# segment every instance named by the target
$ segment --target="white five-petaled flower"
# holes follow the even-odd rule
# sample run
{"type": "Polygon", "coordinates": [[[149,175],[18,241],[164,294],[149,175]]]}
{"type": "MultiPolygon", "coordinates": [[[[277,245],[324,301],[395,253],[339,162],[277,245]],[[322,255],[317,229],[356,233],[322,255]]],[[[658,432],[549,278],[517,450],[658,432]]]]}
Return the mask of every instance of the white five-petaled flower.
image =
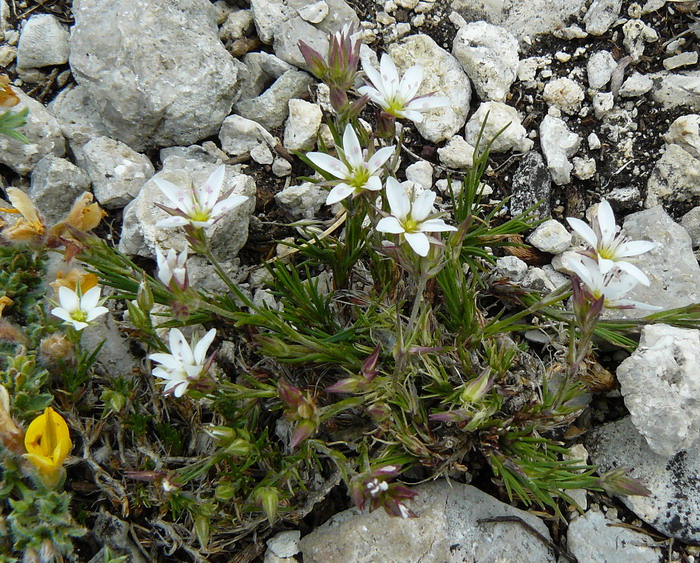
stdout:
{"type": "Polygon", "coordinates": [[[197,342],[193,339],[189,345],[180,329],[172,328],[169,333],[169,347],[170,353],[156,353],[149,355],[150,359],[162,365],[153,368],[152,375],[164,380],[165,384],[164,393],[172,393],[177,397],[182,397],[190,383],[200,378],[210,368],[211,360],[206,359],[207,350],[215,338],[216,329],[210,329],[202,339],[197,342]]]}
{"type": "Polygon", "coordinates": [[[107,308],[100,305],[100,299],[101,289],[98,285],[91,288],[83,294],[78,290],[74,291],[67,287],[62,286],[58,288],[59,306],[52,309],[51,314],[63,320],[79,331],[89,326],[89,323],[108,312],[107,308]]]}
{"type": "Polygon", "coordinates": [[[167,255],[164,255],[160,248],[156,246],[156,254],[158,270],[157,275],[160,281],[168,288],[173,278],[177,285],[181,288],[185,287],[187,276],[186,266],[187,254],[187,249],[183,250],[179,255],[173,248],[169,249],[167,255]]]}
{"type": "Polygon", "coordinates": [[[366,161],[361,145],[352,125],[348,124],[343,134],[343,146],[339,148],[344,160],[342,161],[325,153],[317,152],[311,152],[306,155],[312,163],[341,180],[328,194],[326,204],[331,205],[344,199],[353,194],[358,195],[362,190],[379,191],[382,187],[381,179],[378,174],[381,168],[391,156],[395,150],[393,146],[381,148],[366,161]]]}
{"type": "Polygon", "coordinates": [[[442,220],[431,214],[436,194],[427,189],[411,199],[403,186],[394,177],[388,177],[386,184],[386,192],[391,211],[391,215],[380,220],[376,228],[379,232],[403,235],[410,246],[419,256],[424,257],[428,254],[431,240],[426,233],[450,231],[457,231],[456,227],[448,225],[442,220]]]}
{"type": "Polygon", "coordinates": [[[416,96],[423,79],[423,65],[415,65],[409,68],[401,79],[395,64],[388,54],[384,54],[381,59],[379,72],[363,59],[362,66],[371,85],[362,86],[358,90],[359,94],[366,95],[388,113],[396,117],[409,119],[417,123],[422,121],[423,117],[421,112],[450,105],[450,100],[442,96],[416,96]]]}
{"type": "Polygon", "coordinates": [[[656,243],[648,241],[629,241],[627,237],[619,233],[612,208],[606,200],[602,200],[598,206],[596,214],[592,221],[590,226],[583,221],[575,218],[567,218],[568,222],[574,231],[582,237],[587,244],[591,246],[600,268],[600,272],[604,275],[611,271],[615,266],[628,273],[644,285],[650,285],[648,277],[638,267],[623,259],[628,257],[640,255],[654,248],[656,243]]]}
{"type": "Polygon", "coordinates": [[[591,294],[596,299],[604,298],[604,306],[610,308],[630,306],[640,309],[658,310],[658,307],[621,298],[638,284],[639,280],[630,274],[622,270],[613,270],[603,273],[600,267],[600,263],[590,257],[582,255],[569,256],[564,255],[564,265],[578,276],[591,294]]]}
{"type": "Polygon", "coordinates": [[[202,228],[211,226],[226,213],[245,202],[248,198],[243,196],[228,194],[220,200],[221,191],[225,173],[225,166],[221,165],[208,177],[204,184],[197,188],[184,189],[166,180],[154,178],[156,184],[174,207],[174,209],[165,208],[172,216],[156,222],[157,227],[169,227],[184,226],[190,224],[195,227],[202,228]]]}

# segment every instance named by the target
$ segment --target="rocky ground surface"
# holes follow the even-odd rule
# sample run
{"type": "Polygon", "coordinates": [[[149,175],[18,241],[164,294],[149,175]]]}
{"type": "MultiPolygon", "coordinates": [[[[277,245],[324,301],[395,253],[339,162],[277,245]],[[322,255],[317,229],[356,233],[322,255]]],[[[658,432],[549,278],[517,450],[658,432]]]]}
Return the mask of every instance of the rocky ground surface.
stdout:
{"type": "MultiPolygon", "coordinates": [[[[498,264],[502,274],[532,289],[556,288],[562,256],[573,242],[561,222],[565,216],[583,217],[588,207],[604,197],[611,202],[631,237],[657,241],[658,246],[638,263],[653,281],[631,298],[669,308],[700,302],[700,71],[698,66],[700,11],[697,1],[561,0],[317,0],[153,0],[145,3],[131,0],[0,0],[0,62],[29,111],[28,146],[0,136],[1,185],[26,189],[51,222],[65,215],[77,195],[89,188],[109,214],[107,236],[125,252],[152,261],[156,245],[180,249],[186,245],[183,236],[154,226],[164,215],[152,205],[161,197],[153,178],[202,181],[220,162],[226,163],[228,187],[252,198],[214,227],[215,253],[258,300],[271,297],[261,285],[261,261],[278,253],[277,241],[295,233],[285,225],[296,219],[332,220],[322,188],[295,179],[309,172],[291,151],[313,149],[317,136],[329,138],[320,121],[328,96],[308,72],[296,45],[300,38],[323,52],[327,34],[350,22],[365,31],[364,58],[386,50],[403,70],[419,61],[427,68],[423,91],[449,96],[453,107],[432,112],[423,123],[406,128],[407,155],[401,172],[414,182],[446,190],[448,174],[457,180],[470,163],[481,122],[488,113],[487,138],[510,123],[491,149],[494,157],[486,179],[493,201],[512,195],[508,209],[514,215],[543,198],[540,214],[554,217],[528,239],[540,254],[536,265],[509,256],[498,264]]],[[[440,482],[423,485],[414,509],[423,518],[401,521],[376,513],[342,512],[310,533],[290,529],[270,539],[264,561],[370,561],[695,561],[700,543],[700,371],[700,331],[657,326],[644,330],[639,350],[620,364],[617,373],[626,410],[613,398],[593,402],[593,426],[578,453],[606,470],[626,465],[647,484],[653,495],[613,500],[601,495],[576,494],[583,515],[571,509],[565,522],[514,509],[468,485],[440,482]],[[630,412],[618,421],[612,413],[630,412]]],[[[94,339],[109,338],[100,360],[113,372],[129,373],[136,364],[110,320],[94,339]]],[[[108,535],[95,530],[95,545],[121,542],[142,560],[130,537],[111,522],[108,535]]],[[[206,266],[194,264],[189,276],[193,284],[213,284],[206,266]]]]}

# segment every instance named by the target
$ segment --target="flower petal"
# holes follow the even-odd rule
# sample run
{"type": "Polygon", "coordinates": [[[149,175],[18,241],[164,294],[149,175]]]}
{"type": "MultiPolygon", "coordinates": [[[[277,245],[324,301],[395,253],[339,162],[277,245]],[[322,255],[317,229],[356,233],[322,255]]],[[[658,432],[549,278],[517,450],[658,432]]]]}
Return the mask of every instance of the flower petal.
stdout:
{"type": "Polygon", "coordinates": [[[385,233],[398,234],[403,233],[406,231],[397,218],[393,216],[389,216],[381,219],[377,224],[376,229],[377,231],[385,233]]]}
{"type": "Polygon", "coordinates": [[[338,159],[325,153],[317,152],[310,152],[305,155],[318,168],[333,175],[337,178],[341,179],[345,179],[349,176],[350,172],[347,166],[338,159]]]}
{"type": "Polygon", "coordinates": [[[173,227],[184,226],[190,223],[190,221],[184,217],[180,216],[170,216],[157,222],[156,222],[155,226],[161,228],[166,228],[173,227]]]}
{"type": "Polygon", "coordinates": [[[412,233],[404,233],[406,240],[411,247],[419,256],[423,257],[427,256],[430,247],[430,243],[428,237],[424,233],[420,232],[416,232],[412,233]]]}
{"type": "Polygon", "coordinates": [[[346,198],[355,192],[355,188],[345,183],[340,183],[333,188],[329,193],[326,200],[326,205],[332,205],[346,198]]]}
{"type": "Polygon", "coordinates": [[[380,74],[367,60],[363,59],[362,62],[362,67],[371,85],[372,86],[361,86],[358,90],[361,94],[365,94],[361,89],[372,88],[379,97],[386,98],[387,94],[386,90],[385,90],[382,78],[380,74]]]}
{"type": "Polygon", "coordinates": [[[436,195],[432,190],[424,190],[415,197],[411,210],[411,216],[415,221],[420,223],[425,220],[427,216],[431,214],[436,195]]]}
{"type": "Polygon", "coordinates": [[[96,307],[88,311],[87,310],[86,320],[88,323],[108,313],[109,309],[105,307],[96,307]]]}
{"type": "Polygon", "coordinates": [[[419,97],[412,100],[406,105],[406,110],[425,111],[433,109],[445,107],[449,107],[452,103],[450,99],[444,96],[422,96],[424,97],[419,97]]]}
{"type": "Polygon", "coordinates": [[[248,196],[235,195],[231,194],[225,199],[215,204],[211,212],[211,218],[216,219],[220,217],[244,203],[249,199],[248,196]]]}
{"type": "Polygon", "coordinates": [[[154,361],[159,363],[166,368],[170,370],[177,370],[181,369],[182,365],[181,361],[177,358],[171,354],[163,353],[155,353],[148,356],[151,361],[154,361]]]}
{"type": "Polygon", "coordinates": [[[386,183],[386,193],[392,214],[400,220],[404,219],[409,214],[411,207],[409,197],[404,188],[394,177],[388,177],[386,183]]]}
{"type": "Polygon", "coordinates": [[[194,347],[194,363],[197,364],[202,365],[205,363],[207,351],[209,347],[212,343],[216,335],[216,329],[210,329],[206,334],[194,347]]]}
{"type": "Polygon", "coordinates": [[[64,286],[60,286],[58,290],[58,295],[60,304],[63,308],[69,312],[79,310],[80,306],[80,300],[77,293],[64,286]]]}
{"type": "Polygon", "coordinates": [[[99,286],[94,286],[82,295],[80,302],[80,307],[82,311],[87,312],[96,307],[100,299],[101,289],[99,286]]]}
{"type": "Polygon", "coordinates": [[[590,226],[580,219],[572,218],[565,218],[571,227],[587,244],[593,248],[596,248],[598,244],[598,237],[590,226]]]}
{"type": "Polygon", "coordinates": [[[616,251],[616,257],[626,257],[639,255],[648,252],[656,247],[656,243],[649,241],[643,241],[630,241],[619,245],[616,251]]]}
{"type": "Polygon", "coordinates": [[[392,58],[386,53],[384,53],[381,58],[380,63],[380,72],[383,86],[388,98],[394,98],[399,91],[399,87],[400,83],[398,70],[392,58]]]}
{"type": "Polygon", "coordinates": [[[422,82],[424,69],[422,65],[418,64],[408,69],[401,80],[400,85],[400,93],[403,100],[412,100],[415,96],[422,82]]]}
{"type": "Polygon", "coordinates": [[[600,229],[602,241],[599,242],[603,246],[607,246],[611,244],[615,236],[617,229],[614,213],[610,204],[604,199],[598,204],[597,213],[597,222],[600,229]]]}
{"type": "Polygon", "coordinates": [[[212,210],[218,199],[223,185],[225,173],[225,165],[221,165],[209,176],[203,185],[198,188],[198,199],[201,206],[205,209],[212,210]]]}
{"type": "Polygon", "coordinates": [[[343,152],[350,168],[354,168],[363,164],[362,148],[358,138],[351,124],[348,124],[345,129],[343,136],[343,152]]]}
{"type": "Polygon", "coordinates": [[[169,336],[170,352],[184,363],[189,364],[194,364],[194,358],[190,347],[181,331],[175,327],[170,330],[169,336]]]}
{"type": "Polygon", "coordinates": [[[421,232],[436,232],[455,231],[459,230],[454,226],[446,224],[443,219],[429,219],[422,222],[419,227],[421,232]]]}
{"type": "Polygon", "coordinates": [[[626,261],[619,261],[615,263],[621,270],[625,272],[631,276],[637,281],[641,283],[646,286],[650,286],[650,281],[647,275],[640,269],[636,266],[626,261]]]}
{"type": "Polygon", "coordinates": [[[56,307],[51,310],[51,314],[64,321],[68,322],[72,322],[72,318],[69,311],[64,308],[60,307],[56,307]]]}
{"type": "Polygon", "coordinates": [[[381,180],[378,176],[370,176],[364,186],[364,189],[371,191],[380,191],[383,186],[381,180]]]}
{"type": "Polygon", "coordinates": [[[374,153],[367,163],[367,168],[372,175],[375,172],[385,164],[392,156],[394,154],[395,148],[394,146],[380,148],[376,153],[374,153]]]}
{"type": "Polygon", "coordinates": [[[192,200],[192,196],[187,192],[178,186],[171,182],[160,178],[152,178],[161,191],[172,204],[179,209],[185,211],[184,206],[189,205],[188,209],[191,209],[192,200]]]}

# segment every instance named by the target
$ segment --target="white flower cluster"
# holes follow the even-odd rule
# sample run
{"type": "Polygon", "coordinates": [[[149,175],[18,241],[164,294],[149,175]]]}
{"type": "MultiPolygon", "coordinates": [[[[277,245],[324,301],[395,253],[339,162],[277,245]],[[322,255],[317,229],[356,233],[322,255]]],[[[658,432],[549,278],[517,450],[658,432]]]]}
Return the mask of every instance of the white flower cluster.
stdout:
{"type": "Polygon", "coordinates": [[[604,298],[606,307],[633,307],[647,309],[658,309],[658,307],[623,299],[626,294],[639,283],[649,286],[650,282],[647,276],[636,266],[628,261],[627,258],[640,255],[654,248],[656,243],[648,241],[631,241],[620,233],[620,227],[616,224],[613,210],[607,200],[602,200],[599,204],[590,226],[577,218],[566,218],[572,229],[590,246],[584,252],[573,257],[569,256],[565,260],[565,266],[577,275],[595,299],[604,298]]]}

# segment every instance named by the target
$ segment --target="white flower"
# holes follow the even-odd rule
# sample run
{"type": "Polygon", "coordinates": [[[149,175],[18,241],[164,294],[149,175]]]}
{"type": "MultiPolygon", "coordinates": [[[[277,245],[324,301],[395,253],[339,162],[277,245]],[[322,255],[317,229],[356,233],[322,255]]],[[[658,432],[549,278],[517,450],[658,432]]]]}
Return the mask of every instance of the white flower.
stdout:
{"type": "Polygon", "coordinates": [[[196,227],[202,228],[211,226],[226,213],[245,202],[248,198],[244,196],[229,194],[219,201],[225,173],[225,166],[221,165],[213,172],[202,186],[185,190],[170,182],[159,178],[153,178],[156,184],[175,208],[171,209],[165,208],[172,216],[157,222],[156,227],[175,227],[190,224],[196,227]]]}
{"type": "Polygon", "coordinates": [[[392,215],[381,219],[376,227],[379,232],[403,235],[410,246],[419,256],[425,257],[428,253],[431,240],[425,233],[448,231],[457,231],[456,227],[448,225],[442,220],[431,214],[436,194],[429,190],[425,190],[416,197],[410,198],[403,186],[394,177],[388,177],[386,184],[386,192],[392,215]]]}
{"type": "Polygon", "coordinates": [[[348,124],[343,134],[343,146],[339,148],[343,155],[344,162],[325,153],[317,152],[310,152],[306,155],[316,166],[338,178],[343,181],[330,190],[325,204],[332,205],[346,198],[352,194],[358,195],[362,190],[379,191],[382,187],[381,179],[378,174],[380,169],[392,155],[395,147],[385,147],[379,150],[367,161],[352,125],[348,124]]]}
{"type": "Polygon", "coordinates": [[[196,380],[208,370],[211,362],[206,360],[207,351],[216,336],[216,329],[212,329],[197,343],[194,338],[190,346],[181,332],[178,328],[172,328],[169,333],[169,346],[170,354],[162,353],[149,354],[150,359],[162,365],[153,368],[152,375],[165,380],[164,393],[172,392],[177,398],[182,396],[191,382],[196,380]]]}
{"type": "Polygon", "coordinates": [[[656,243],[648,241],[629,241],[628,238],[618,233],[619,229],[616,224],[614,214],[610,205],[605,199],[599,203],[595,216],[592,221],[592,227],[581,220],[574,218],[567,218],[568,222],[574,231],[582,237],[587,244],[591,246],[599,263],[601,274],[607,274],[616,266],[630,274],[640,282],[648,286],[650,282],[647,276],[636,266],[621,259],[642,254],[654,248],[656,243]]]}
{"type": "Polygon", "coordinates": [[[157,276],[162,283],[168,288],[173,277],[180,288],[186,286],[187,270],[186,272],[187,249],[184,250],[178,255],[175,250],[171,248],[165,256],[159,247],[156,247],[156,254],[158,269],[157,276]]]}
{"type": "Polygon", "coordinates": [[[384,54],[381,59],[379,72],[363,59],[362,66],[371,84],[358,88],[359,94],[366,95],[388,113],[396,117],[409,119],[415,122],[421,122],[423,118],[421,112],[436,108],[449,106],[451,102],[448,98],[441,96],[427,96],[417,97],[416,95],[423,79],[423,65],[415,65],[408,69],[401,80],[396,65],[389,55],[384,54]]]}
{"type": "Polygon", "coordinates": [[[63,320],[67,323],[72,325],[76,330],[81,330],[89,326],[89,323],[108,312],[107,308],[103,306],[99,306],[101,289],[98,285],[91,288],[82,295],[79,290],[74,291],[67,287],[62,286],[58,288],[59,307],[52,308],[51,314],[63,320]]]}
{"type": "Polygon", "coordinates": [[[638,279],[622,270],[611,271],[602,273],[599,262],[587,256],[579,255],[565,255],[563,259],[565,267],[575,273],[581,280],[595,299],[604,298],[604,306],[610,308],[630,306],[641,309],[657,310],[661,308],[621,298],[638,284],[638,279]]]}

